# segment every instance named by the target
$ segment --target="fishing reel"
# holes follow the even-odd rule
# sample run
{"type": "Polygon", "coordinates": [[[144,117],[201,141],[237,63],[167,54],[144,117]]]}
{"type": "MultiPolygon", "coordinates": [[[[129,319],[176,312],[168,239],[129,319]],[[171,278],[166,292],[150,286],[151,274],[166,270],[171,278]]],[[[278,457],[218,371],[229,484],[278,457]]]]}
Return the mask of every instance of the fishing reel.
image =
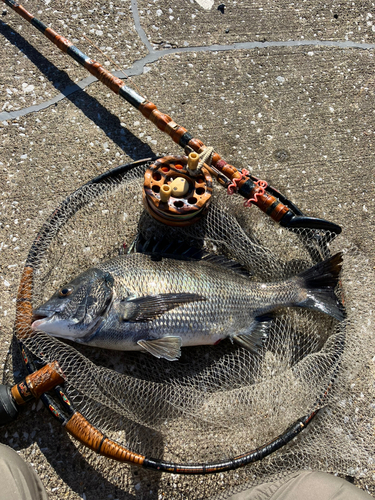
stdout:
{"type": "Polygon", "coordinates": [[[189,157],[183,156],[166,156],[155,161],[145,172],[143,192],[143,203],[150,215],[160,222],[172,226],[185,227],[198,221],[206,212],[210,204],[213,187],[213,182],[207,165],[199,166],[199,155],[195,153],[190,153],[189,157]]]}

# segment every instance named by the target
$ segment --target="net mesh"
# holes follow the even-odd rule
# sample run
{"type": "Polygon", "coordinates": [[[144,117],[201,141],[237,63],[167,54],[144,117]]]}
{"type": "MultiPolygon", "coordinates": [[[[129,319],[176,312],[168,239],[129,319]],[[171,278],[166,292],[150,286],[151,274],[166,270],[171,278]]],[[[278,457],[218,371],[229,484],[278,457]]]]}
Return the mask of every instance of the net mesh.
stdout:
{"type": "MultiPolygon", "coordinates": [[[[215,186],[212,204],[206,216],[196,224],[184,229],[167,227],[153,220],[143,209],[142,188],[146,164],[84,186],[67,198],[42,228],[38,244],[29,259],[34,268],[33,307],[46,300],[62,285],[96,263],[123,254],[138,233],[147,239],[163,235],[172,240],[185,240],[210,252],[225,255],[240,262],[255,281],[276,281],[295,275],[339,250],[344,251],[341,291],[348,317],[340,323],[322,314],[301,309],[281,309],[277,312],[263,352],[256,355],[226,340],[215,346],[183,348],[180,361],[171,362],[138,352],[119,352],[92,348],[58,340],[42,333],[23,341],[28,349],[45,362],[58,361],[66,378],[66,392],[76,409],[108,436],[132,450],[147,456],[180,463],[212,462],[229,458],[263,445],[285,431],[294,421],[320,407],[324,407],[308,428],[292,442],[266,459],[235,472],[240,491],[249,479],[253,484],[302,468],[312,468],[354,477],[360,486],[371,489],[374,479],[374,357],[375,337],[371,323],[374,285],[374,272],[368,260],[355,248],[344,248],[343,241],[326,231],[305,229],[289,231],[280,227],[255,208],[245,210],[241,196],[227,196],[223,189],[215,186]],[[322,398],[332,379],[336,379],[332,389],[322,398]]],[[[217,481],[212,491],[224,498],[230,493],[217,481]]]]}

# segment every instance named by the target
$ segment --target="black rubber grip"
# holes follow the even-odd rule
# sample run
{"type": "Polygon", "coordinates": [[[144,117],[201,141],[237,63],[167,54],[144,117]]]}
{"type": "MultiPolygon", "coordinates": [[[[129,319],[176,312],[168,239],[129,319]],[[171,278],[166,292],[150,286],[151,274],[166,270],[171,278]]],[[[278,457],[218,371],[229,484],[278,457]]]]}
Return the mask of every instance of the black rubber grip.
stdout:
{"type": "Polygon", "coordinates": [[[18,413],[18,409],[15,403],[11,394],[10,386],[0,385],[0,425],[4,425],[9,423],[16,419],[18,413]]]}

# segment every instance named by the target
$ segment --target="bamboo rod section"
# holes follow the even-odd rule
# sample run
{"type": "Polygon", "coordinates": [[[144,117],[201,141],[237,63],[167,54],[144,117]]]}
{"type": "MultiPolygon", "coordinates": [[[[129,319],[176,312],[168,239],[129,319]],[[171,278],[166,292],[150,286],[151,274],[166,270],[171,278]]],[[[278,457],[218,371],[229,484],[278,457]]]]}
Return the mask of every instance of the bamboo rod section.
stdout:
{"type": "MultiPolygon", "coordinates": [[[[159,111],[155,104],[147,100],[125,84],[122,80],[113,75],[101,65],[87,56],[68,40],[44,24],[14,0],[3,0],[4,3],[10,7],[36,28],[62,51],[70,56],[105,85],[141,112],[143,116],[151,121],[162,131],[168,134],[172,139],[188,153],[192,150],[197,153],[201,153],[207,148],[202,141],[194,137],[183,127],[174,122],[170,116],[159,111]]],[[[257,205],[272,218],[278,222],[287,214],[290,219],[293,213],[274,197],[270,195],[265,196],[259,193],[258,187],[252,181],[248,175],[243,175],[233,166],[227,163],[218,153],[214,152],[212,156],[212,166],[232,181],[235,181],[235,186],[241,195],[248,199],[254,199],[253,203],[257,205]]]]}

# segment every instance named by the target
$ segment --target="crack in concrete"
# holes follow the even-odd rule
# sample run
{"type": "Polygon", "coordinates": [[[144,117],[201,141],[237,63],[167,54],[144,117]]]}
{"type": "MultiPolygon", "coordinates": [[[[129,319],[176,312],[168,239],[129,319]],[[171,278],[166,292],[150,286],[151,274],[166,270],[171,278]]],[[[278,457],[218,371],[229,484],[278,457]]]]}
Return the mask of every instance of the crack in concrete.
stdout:
{"type": "MultiPolygon", "coordinates": [[[[131,6],[134,23],[137,33],[149,52],[146,56],[134,62],[132,66],[126,70],[126,76],[138,76],[144,73],[146,66],[155,62],[167,55],[190,52],[211,52],[241,50],[247,49],[248,50],[278,47],[298,47],[305,46],[336,47],[342,49],[353,49],[370,50],[375,49],[375,44],[359,43],[348,41],[297,40],[281,41],[249,42],[245,42],[235,43],[231,45],[216,45],[174,48],[159,50],[154,49],[149,41],[145,32],[141,26],[138,11],[137,0],[131,0],[131,6]]],[[[75,92],[82,90],[97,80],[94,76],[88,76],[76,84],[68,86],[60,93],[53,98],[36,105],[13,111],[0,113],[0,122],[14,119],[25,116],[29,114],[43,110],[51,106],[64,99],[75,92]]],[[[113,74],[120,78],[126,78],[123,72],[114,70],[113,74]]]]}
{"type": "Polygon", "coordinates": [[[150,42],[149,41],[147,36],[140,23],[139,15],[138,10],[137,0],[131,0],[131,9],[135,27],[138,34],[141,40],[144,44],[150,53],[154,52],[154,50],[150,42]]]}

